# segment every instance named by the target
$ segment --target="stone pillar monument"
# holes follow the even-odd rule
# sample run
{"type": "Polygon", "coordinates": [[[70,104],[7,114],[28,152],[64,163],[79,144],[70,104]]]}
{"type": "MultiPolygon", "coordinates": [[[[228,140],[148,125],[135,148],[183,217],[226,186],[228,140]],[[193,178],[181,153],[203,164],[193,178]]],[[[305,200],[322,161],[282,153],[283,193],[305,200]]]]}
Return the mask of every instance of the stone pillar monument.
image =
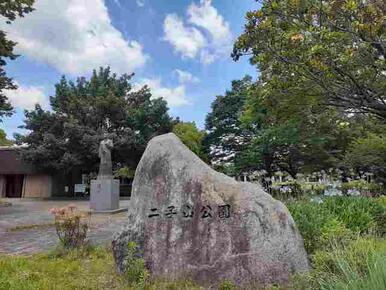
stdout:
{"type": "Polygon", "coordinates": [[[119,209],[119,179],[113,179],[112,168],[111,154],[111,150],[113,147],[113,141],[110,139],[105,139],[100,142],[99,151],[100,164],[98,176],[96,180],[91,180],[90,204],[90,208],[97,211],[106,211],[115,210],[119,209]]]}

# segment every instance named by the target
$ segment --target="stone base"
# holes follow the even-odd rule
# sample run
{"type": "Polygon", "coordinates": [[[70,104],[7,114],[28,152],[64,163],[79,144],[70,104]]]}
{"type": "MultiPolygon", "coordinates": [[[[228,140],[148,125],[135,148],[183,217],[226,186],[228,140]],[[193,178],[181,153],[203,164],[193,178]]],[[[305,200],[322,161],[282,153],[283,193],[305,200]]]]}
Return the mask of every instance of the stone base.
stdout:
{"type": "Polygon", "coordinates": [[[119,180],[115,179],[99,179],[95,180],[91,180],[90,203],[90,208],[96,211],[104,211],[115,210],[119,209],[119,180]]]}
{"type": "Polygon", "coordinates": [[[128,208],[126,207],[124,208],[120,208],[112,210],[104,210],[100,211],[96,210],[91,210],[87,212],[90,214],[101,214],[112,215],[124,212],[127,212],[128,210],[128,208]]]}

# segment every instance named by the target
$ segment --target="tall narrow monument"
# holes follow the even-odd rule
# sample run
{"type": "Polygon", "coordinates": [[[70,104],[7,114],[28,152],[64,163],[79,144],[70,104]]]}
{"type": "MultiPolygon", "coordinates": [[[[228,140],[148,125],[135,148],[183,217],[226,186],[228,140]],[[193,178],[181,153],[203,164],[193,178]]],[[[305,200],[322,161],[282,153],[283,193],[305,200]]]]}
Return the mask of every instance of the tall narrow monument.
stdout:
{"type": "Polygon", "coordinates": [[[117,210],[119,207],[119,180],[113,178],[112,170],[111,151],[113,147],[113,141],[110,139],[105,139],[100,142],[99,151],[100,164],[98,176],[96,180],[91,180],[90,208],[97,211],[102,211],[117,210]]]}

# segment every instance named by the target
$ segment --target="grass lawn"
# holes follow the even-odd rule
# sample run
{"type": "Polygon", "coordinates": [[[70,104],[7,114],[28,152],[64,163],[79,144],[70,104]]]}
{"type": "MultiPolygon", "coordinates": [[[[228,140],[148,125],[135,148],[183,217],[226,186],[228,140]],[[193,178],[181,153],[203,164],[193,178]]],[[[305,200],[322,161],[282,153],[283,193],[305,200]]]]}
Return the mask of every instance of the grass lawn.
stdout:
{"type": "Polygon", "coordinates": [[[110,249],[104,248],[90,248],[92,249],[81,251],[74,251],[64,254],[59,251],[52,252],[52,253],[29,256],[0,256],[0,290],[31,290],[36,289],[43,290],[98,289],[147,289],[151,290],[162,289],[200,289],[188,281],[171,282],[158,280],[154,281],[148,280],[146,284],[139,282],[134,283],[125,275],[118,275],[115,271],[114,261],[110,249]]]}
{"type": "Polygon", "coordinates": [[[101,289],[124,289],[124,280],[114,272],[113,262],[112,257],[107,250],[99,248],[88,251],[75,251],[67,254],[55,253],[34,255],[30,257],[22,256],[4,256],[0,257],[0,289],[101,289]]]}
{"type": "MultiPolygon", "coordinates": [[[[203,289],[189,281],[179,281],[153,280],[147,276],[141,267],[122,275],[116,274],[111,249],[99,247],[81,251],[77,250],[66,253],[58,251],[30,256],[0,256],[0,290],[32,290],[37,289],[41,290],[92,289],[103,289],[184,290],[194,290],[203,289]]],[[[328,250],[317,251],[313,254],[311,259],[314,269],[309,274],[301,276],[294,276],[292,285],[287,288],[271,287],[265,289],[278,290],[298,290],[302,289],[341,290],[347,289],[360,290],[384,290],[386,285],[386,239],[358,238],[345,247],[337,246],[328,250]]],[[[230,283],[224,282],[219,290],[236,290],[235,286],[230,283]]]]}

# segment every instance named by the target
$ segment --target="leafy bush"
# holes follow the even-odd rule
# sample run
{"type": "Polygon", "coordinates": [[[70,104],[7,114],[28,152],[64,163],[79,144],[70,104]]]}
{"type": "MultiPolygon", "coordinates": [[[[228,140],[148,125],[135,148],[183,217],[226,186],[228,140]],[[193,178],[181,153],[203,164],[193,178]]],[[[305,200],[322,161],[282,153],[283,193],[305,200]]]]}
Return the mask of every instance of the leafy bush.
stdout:
{"type": "Polygon", "coordinates": [[[327,250],[319,249],[312,256],[312,262],[314,269],[320,272],[332,272],[338,274],[344,274],[340,268],[343,262],[361,274],[365,274],[368,261],[369,258],[379,252],[386,252],[386,245],[384,240],[380,239],[365,237],[359,237],[353,240],[348,245],[344,246],[336,244],[332,248],[327,250]]]}
{"type": "Polygon", "coordinates": [[[179,122],[174,125],[173,129],[173,133],[175,133],[188,148],[197,155],[201,157],[205,158],[202,146],[202,141],[206,134],[205,131],[202,131],[198,129],[195,123],[196,122],[179,122]]]}
{"type": "Polygon", "coordinates": [[[324,199],[323,206],[341,221],[345,224],[345,226],[354,232],[364,233],[368,233],[374,230],[377,231],[381,230],[384,225],[379,223],[386,215],[386,207],[376,199],[363,197],[337,197],[335,198],[328,198],[324,199]]]}
{"type": "Polygon", "coordinates": [[[345,163],[350,167],[352,167],[358,170],[368,171],[374,173],[376,178],[380,181],[386,182],[386,134],[377,134],[370,133],[368,136],[356,139],[350,146],[348,151],[345,156],[345,163]]]}
{"type": "Polygon", "coordinates": [[[386,285],[386,258],[386,242],[384,239],[364,238],[358,238],[345,247],[337,246],[330,251],[317,251],[313,257],[314,275],[316,274],[315,278],[318,278],[318,283],[321,289],[385,289],[386,285]],[[366,287],[362,288],[366,283],[369,288],[366,287]],[[382,270],[378,268],[384,267],[382,270]],[[379,288],[380,284],[383,287],[379,288]]]}
{"type": "Polygon", "coordinates": [[[236,285],[233,282],[226,280],[222,282],[221,282],[218,289],[221,290],[237,290],[237,289],[236,285]]]}
{"type": "Polygon", "coordinates": [[[386,230],[386,207],[381,199],[377,199],[362,197],[331,197],[323,199],[320,203],[301,201],[289,202],[288,207],[303,237],[306,250],[311,254],[322,245],[327,245],[333,240],[347,241],[354,234],[362,234],[374,233],[380,235],[384,234],[386,230]]]}
{"type": "Polygon", "coordinates": [[[338,243],[343,245],[348,243],[354,236],[354,234],[348,229],[346,227],[343,222],[340,221],[335,218],[334,218],[327,220],[327,221],[323,226],[321,230],[321,234],[320,238],[321,246],[326,248],[334,244],[338,243]]]}
{"type": "Polygon", "coordinates": [[[323,206],[316,203],[305,201],[296,201],[288,204],[288,208],[290,211],[296,223],[299,230],[303,237],[305,247],[308,253],[312,253],[318,247],[323,227],[328,221],[335,217],[326,209],[323,206]]]}
{"type": "Polygon", "coordinates": [[[386,289],[386,255],[382,255],[375,257],[374,261],[371,261],[368,265],[367,271],[368,273],[366,277],[361,277],[355,272],[349,270],[345,271],[345,275],[343,279],[332,281],[328,281],[327,280],[328,284],[322,288],[328,290],[326,289],[342,290],[346,289],[357,290],[369,289],[374,290],[382,290],[386,289]]]}
{"type": "Polygon", "coordinates": [[[126,166],[124,166],[115,171],[114,176],[114,177],[119,178],[133,178],[135,174],[135,169],[130,168],[126,166]]]}
{"type": "Polygon", "coordinates": [[[142,288],[146,281],[146,280],[149,276],[149,274],[145,267],[145,264],[143,259],[135,257],[137,245],[133,242],[129,242],[127,247],[128,249],[128,253],[126,263],[126,274],[128,281],[132,284],[136,284],[137,286],[142,288]]]}
{"type": "Polygon", "coordinates": [[[306,290],[313,289],[327,290],[346,289],[359,289],[363,290],[372,289],[386,289],[385,277],[386,261],[386,239],[370,237],[358,237],[345,244],[336,243],[327,249],[319,249],[311,256],[311,260],[313,268],[310,273],[292,276],[290,289],[298,290],[302,289],[306,290]]]}
{"type": "Polygon", "coordinates": [[[86,216],[79,212],[74,205],[69,205],[68,207],[58,208],[54,208],[50,209],[50,213],[54,215],[55,219],[55,224],[56,232],[62,246],[67,249],[70,249],[84,246],[86,243],[87,232],[89,227],[88,225],[88,221],[84,221],[86,216]]]}

